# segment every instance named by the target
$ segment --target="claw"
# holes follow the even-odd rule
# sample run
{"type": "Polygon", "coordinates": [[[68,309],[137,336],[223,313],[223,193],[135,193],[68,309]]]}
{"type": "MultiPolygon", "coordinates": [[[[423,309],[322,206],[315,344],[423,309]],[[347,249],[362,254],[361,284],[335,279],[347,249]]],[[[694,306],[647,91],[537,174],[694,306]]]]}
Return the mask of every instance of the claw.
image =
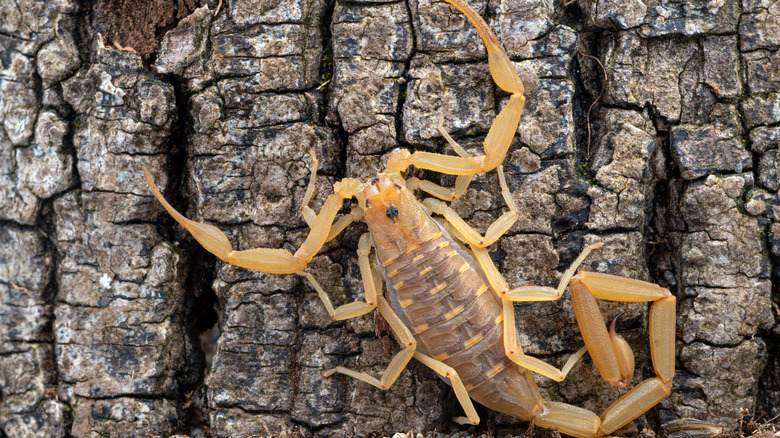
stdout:
{"type": "Polygon", "coordinates": [[[147,182],[153,194],[169,214],[191,234],[205,249],[224,261],[230,264],[261,272],[285,274],[298,272],[303,269],[319,250],[328,236],[335,216],[342,203],[344,198],[338,194],[333,194],[328,197],[319,215],[316,216],[315,223],[311,226],[312,230],[304,243],[294,255],[284,249],[257,248],[241,251],[234,251],[226,235],[217,228],[211,225],[190,220],[185,217],[177,211],[166,201],[153,181],[148,169],[144,166],[143,170],[147,182]]]}
{"type": "Polygon", "coordinates": [[[515,68],[502,48],[497,38],[482,18],[472,7],[462,0],[446,0],[464,14],[474,26],[480,35],[488,51],[488,58],[490,70],[494,80],[501,89],[509,93],[516,94],[524,94],[524,86],[517,73],[515,68]]]}
{"type": "Polygon", "coordinates": [[[621,377],[615,386],[623,388],[627,387],[633,377],[635,366],[635,359],[632,351],[629,345],[622,336],[619,335],[616,330],[616,325],[618,318],[626,312],[623,312],[616,316],[611,323],[609,334],[617,361],[621,377]]]}
{"type": "Polygon", "coordinates": [[[147,183],[156,199],[175,220],[191,233],[191,234],[205,249],[224,261],[228,261],[228,256],[232,252],[232,248],[225,234],[215,227],[210,225],[189,220],[172,207],[163,197],[153,180],[146,166],[143,166],[143,170],[147,183]]]}

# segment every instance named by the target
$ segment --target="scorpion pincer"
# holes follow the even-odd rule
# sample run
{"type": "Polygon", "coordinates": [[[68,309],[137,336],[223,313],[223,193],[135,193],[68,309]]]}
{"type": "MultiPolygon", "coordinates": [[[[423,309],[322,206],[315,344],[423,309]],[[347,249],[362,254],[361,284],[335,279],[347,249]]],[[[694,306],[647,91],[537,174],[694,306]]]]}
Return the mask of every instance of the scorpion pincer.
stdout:
{"type": "Polygon", "coordinates": [[[338,320],[357,317],[377,309],[388,322],[401,346],[380,378],[338,366],[324,374],[342,373],[385,390],[390,387],[413,357],[432,369],[451,385],[467,416],[455,418],[455,422],[476,424],[480,421],[471,399],[497,411],[578,437],[597,437],[612,433],[668,396],[674,374],[675,298],[668,290],[651,283],[594,272],[576,271],[585,258],[602,244],[588,245],[564,274],[557,288],[531,285],[510,289],[485,250],[516,222],[519,212],[510,194],[501,165],[518,125],[524,103],[522,80],[486,22],[463,0],[447,0],[469,18],[487,47],[490,72],[497,85],[512,96],[500,112],[484,140],[484,155],[471,156],[448,135],[440,125],[439,129],[458,156],[396,149],[390,156],[385,171],[366,183],[349,178],[337,182],[318,214],[307,206],[314,189],[317,160],[313,157],[313,171],[303,203],[303,216],[311,229],[307,238],[294,254],[282,249],[258,248],[240,251],[233,250],[225,234],[215,227],[186,219],[165,201],[144,167],[147,181],[158,201],[203,247],[227,263],[266,273],[297,273],[309,279],[331,316],[338,320]],[[612,329],[608,332],[594,298],[617,301],[652,302],[649,323],[650,347],[655,376],[644,380],[615,401],[600,415],[570,404],[543,400],[534,380],[533,371],[560,382],[584,353],[588,352],[604,380],[613,386],[626,387],[633,377],[634,357],[627,343],[612,329]],[[570,357],[560,370],[541,360],[524,354],[517,341],[513,302],[558,300],[568,286],[585,347],[570,357]],[[314,276],[304,270],[326,241],[330,241],[354,221],[363,219],[370,230],[360,237],[357,252],[366,300],[335,307],[314,276]],[[497,169],[502,195],[509,209],[481,235],[445,203],[464,195],[474,175],[497,169]],[[410,166],[457,176],[453,189],[415,178],[403,178],[410,166]],[[357,198],[357,206],[338,220],[334,220],[345,199],[357,198]],[[419,203],[413,191],[426,192],[430,196],[419,203]]]}

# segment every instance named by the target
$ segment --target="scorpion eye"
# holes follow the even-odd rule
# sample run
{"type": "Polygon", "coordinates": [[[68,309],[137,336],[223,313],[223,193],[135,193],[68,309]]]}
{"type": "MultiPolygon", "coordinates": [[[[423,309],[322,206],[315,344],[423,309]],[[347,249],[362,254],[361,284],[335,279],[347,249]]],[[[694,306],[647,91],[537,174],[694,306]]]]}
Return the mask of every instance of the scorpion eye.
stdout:
{"type": "Polygon", "coordinates": [[[387,208],[386,215],[389,218],[394,221],[398,216],[398,209],[395,207],[391,205],[391,206],[387,208]]]}

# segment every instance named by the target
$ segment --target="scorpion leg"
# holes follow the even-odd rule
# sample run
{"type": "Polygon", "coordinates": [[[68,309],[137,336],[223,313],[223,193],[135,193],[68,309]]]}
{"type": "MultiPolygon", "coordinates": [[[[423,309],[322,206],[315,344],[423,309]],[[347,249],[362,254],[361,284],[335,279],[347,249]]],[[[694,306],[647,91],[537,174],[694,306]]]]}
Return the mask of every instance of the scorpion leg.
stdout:
{"type": "Polygon", "coordinates": [[[465,193],[474,175],[459,175],[456,181],[455,189],[446,188],[427,180],[421,180],[415,177],[410,178],[406,180],[406,187],[410,190],[414,190],[419,189],[442,200],[449,201],[453,201],[457,199],[465,193]]]}
{"type": "Polygon", "coordinates": [[[468,418],[460,417],[454,418],[454,421],[460,424],[471,424],[475,425],[479,424],[479,417],[468,394],[462,381],[458,375],[455,369],[429,356],[418,351],[414,353],[414,358],[423,364],[427,366],[443,377],[449,379],[456,396],[468,418]]]}
{"type": "Polygon", "coordinates": [[[582,348],[569,357],[563,367],[559,370],[546,362],[532,356],[525,355],[517,339],[517,331],[515,323],[513,302],[506,298],[502,298],[504,346],[507,357],[515,363],[522,367],[558,382],[563,381],[571,370],[587,351],[587,347],[582,348]]]}
{"type": "Polygon", "coordinates": [[[337,221],[332,226],[325,241],[328,242],[333,239],[341,233],[344,229],[355,221],[363,218],[363,210],[357,207],[353,207],[349,213],[343,216],[337,221]]]}
{"type": "Polygon", "coordinates": [[[241,251],[234,251],[225,234],[214,226],[189,220],[173,208],[163,197],[154,183],[148,170],[144,165],[144,172],[147,182],[155,197],[172,217],[186,229],[207,250],[222,260],[230,264],[261,272],[282,274],[298,272],[304,268],[318,252],[329,236],[334,219],[344,200],[353,197],[358,191],[360,187],[360,182],[352,179],[346,179],[334,184],[334,193],[327,198],[320,212],[314,220],[309,234],[304,242],[294,254],[283,249],[258,248],[241,251]]]}
{"type": "MultiPolygon", "coordinates": [[[[509,297],[506,282],[496,268],[485,248],[472,247],[473,254],[485,273],[491,286],[502,300],[503,330],[504,347],[507,357],[515,363],[522,367],[556,381],[562,381],[587,350],[586,346],[570,356],[561,370],[535,357],[525,355],[517,339],[517,332],[515,323],[513,303],[514,299],[509,297]]],[[[549,288],[553,293],[556,289],[549,288]]]]}
{"type": "Polygon", "coordinates": [[[370,384],[380,389],[385,390],[389,388],[395,382],[402,371],[414,355],[416,358],[416,341],[408,327],[403,323],[383,296],[378,296],[378,309],[380,313],[388,322],[403,348],[393,358],[379,380],[365,373],[352,370],[339,366],[323,373],[327,377],[337,372],[370,384]]]}
{"type": "Polygon", "coordinates": [[[558,299],[562,296],[574,274],[585,259],[593,250],[603,246],[603,242],[598,242],[584,248],[582,252],[572,264],[564,273],[559,283],[557,288],[541,286],[524,286],[516,288],[510,290],[506,282],[503,277],[498,271],[487,254],[487,251],[475,251],[478,261],[488,277],[490,283],[502,298],[506,298],[512,301],[522,302],[539,301],[554,301],[558,299]]]}
{"type": "MultiPolygon", "coordinates": [[[[453,201],[464,195],[473,178],[473,174],[468,175],[460,175],[457,177],[454,190],[440,186],[430,181],[425,180],[421,180],[415,177],[409,178],[406,183],[407,188],[411,190],[419,189],[424,191],[429,194],[446,201],[453,201]]],[[[467,158],[471,157],[449,134],[443,127],[443,116],[439,114],[438,130],[460,157],[467,158]]]]}
{"type": "MultiPolygon", "coordinates": [[[[562,381],[588,349],[587,345],[573,354],[560,370],[553,366],[539,359],[524,354],[517,340],[517,334],[514,317],[513,302],[518,301],[554,301],[562,296],[570,280],[580,265],[593,249],[601,247],[604,243],[596,243],[585,248],[576,260],[565,272],[556,289],[542,286],[526,286],[510,290],[505,280],[492,262],[486,249],[472,246],[473,253],[486,275],[490,284],[502,300],[504,321],[504,345],[507,356],[518,365],[556,381],[562,381]]],[[[619,337],[615,332],[614,336],[619,337]]]]}
{"type": "Polygon", "coordinates": [[[310,170],[310,178],[303,200],[301,209],[302,215],[310,228],[313,226],[316,220],[316,213],[308,205],[316,187],[316,174],[319,166],[319,162],[316,156],[316,152],[314,148],[310,148],[310,156],[312,160],[312,164],[310,170]]]}
{"type": "Polygon", "coordinates": [[[505,179],[502,166],[500,164],[497,168],[502,195],[510,211],[506,212],[490,225],[487,230],[484,237],[479,234],[476,230],[467,223],[450,207],[443,202],[429,197],[422,202],[429,210],[444,217],[458,232],[472,248],[483,248],[492,244],[505,233],[517,220],[519,216],[518,209],[513,200],[505,179]]]}
{"type": "Polygon", "coordinates": [[[443,114],[440,113],[438,117],[438,125],[437,129],[459,156],[464,157],[470,157],[470,154],[458,143],[452,138],[443,126],[444,119],[443,114]]]}
{"type": "Polygon", "coordinates": [[[496,268],[485,249],[507,231],[517,219],[518,212],[507,186],[501,165],[497,169],[503,196],[510,210],[494,222],[488,229],[484,238],[478,233],[451,209],[442,202],[431,198],[425,200],[423,204],[432,211],[443,216],[456,231],[457,237],[469,243],[474,254],[486,274],[493,289],[497,291],[503,303],[504,327],[504,344],[507,355],[512,361],[525,368],[557,381],[562,381],[586,351],[585,347],[572,355],[561,370],[554,367],[539,359],[524,354],[518,343],[511,301],[553,300],[558,299],[563,293],[569,280],[579,265],[593,248],[600,246],[599,244],[587,248],[567,271],[557,289],[531,286],[510,291],[505,281],[496,268]],[[528,300],[529,292],[540,297],[528,300]]]}
{"type": "Polygon", "coordinates": [[[311,273],[304,271],[297,272],[297,274],[306,278],[311,284],[317,292],[328,312],[335,320],[342,320],[354,318],[370,312],[377,306],[377,286],[372,271],[369,260],[369,256],[371,247],[370,234],[365,232],[360,238],[357,252],[361,277],[364,286],[365,302],[358,301],[346,304],[334,309],[330,298],[319,283],[311,273]]]}
{"type": "MultiPolygon", "coordinates": [[[[310,177],[302,204],[302,215],[310,229],[314,226],[317,216],[315,212],[308,205],[316,187],[316,174],[319,164],[314,148],[310,148],[310,155],[312,159],[312,163],[310,177]]],[[[342,216],[336,223],[332,225],[325,242],[332,240],[354,221],[362,219],[363,215],[362,208],[353,207],[349,214],[342,216]]]]}

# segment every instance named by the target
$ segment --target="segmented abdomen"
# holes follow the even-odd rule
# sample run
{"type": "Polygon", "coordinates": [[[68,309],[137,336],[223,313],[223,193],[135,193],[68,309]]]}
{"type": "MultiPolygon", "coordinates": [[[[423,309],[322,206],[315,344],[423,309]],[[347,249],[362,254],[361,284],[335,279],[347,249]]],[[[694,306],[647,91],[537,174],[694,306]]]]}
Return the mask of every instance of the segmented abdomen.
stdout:
{"type": "Polygon", "coordinates": [[[395,259],[383,264],[389,300],[394,310],[416,337],[418,350],[454,368],[473,399],[495,410],[528,420],[541,411],[543,402],[530,372],[517,366],[506,356],[503,343],[503,322],[501,301],[488,284],[477,264],[442,229],[442,233],[395,259]]]}

